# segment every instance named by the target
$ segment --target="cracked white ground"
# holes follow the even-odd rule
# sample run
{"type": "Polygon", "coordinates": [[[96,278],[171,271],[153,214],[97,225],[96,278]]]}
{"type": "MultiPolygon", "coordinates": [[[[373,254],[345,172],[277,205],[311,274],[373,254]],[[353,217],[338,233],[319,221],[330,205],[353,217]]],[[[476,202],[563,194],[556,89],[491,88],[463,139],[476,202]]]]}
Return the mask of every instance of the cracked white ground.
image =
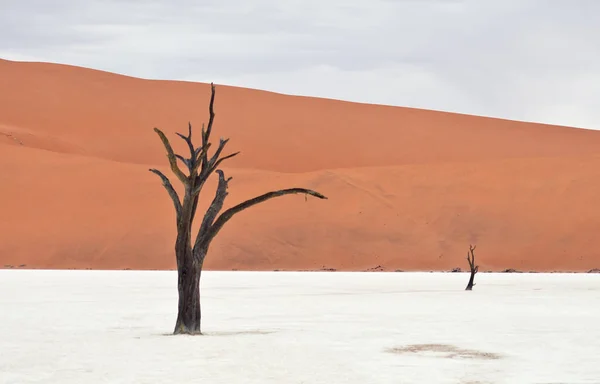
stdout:
{"type": "Polygon", "coordinates": [[[600,274],[477,274],[473,292],[463,291],[468,281],[468,273],[203,272],[201,287],[204,336],[170,336],[177,313],[176,272],[98,271],[47,271],[1,270],[0,275],[0,383],[228,383],[536,383],[600,383],[600,274]]]}

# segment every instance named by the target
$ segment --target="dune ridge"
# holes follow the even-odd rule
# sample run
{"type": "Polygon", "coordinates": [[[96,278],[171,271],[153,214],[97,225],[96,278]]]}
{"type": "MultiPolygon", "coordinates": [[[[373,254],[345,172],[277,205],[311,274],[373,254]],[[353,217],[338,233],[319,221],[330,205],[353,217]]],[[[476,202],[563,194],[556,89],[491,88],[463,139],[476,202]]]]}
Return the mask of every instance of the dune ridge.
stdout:
{"type": "MultiPolygon", "coordinates": [[[[274,188],[299,186],[315,189],[330,197],[326,202],[294,195],[280,198],[241,213],[226,226],[214,242],[205,268],[227,270],[447,270],[457,267],[465,268],[468,243],[475,243],[481,270],[585,271],[600,267],[597,196],[600,192],[600,132],[596,131],[432,111],[293,96],[217,84],[215,137],[230,137],[229,151],[243,151],[223,168],[233,178],[227,206],[274,188]]],[[[0,154],[1,176],[0,267],[123,269],[172,269],[175,265],[173,246],[175,227],[171,202],[156,176],[148,172],[150,165],[167,171],[164,151],[152,128],[159,127],[171,138],[175,149],[183,149],[183,143],[173,136],[191,121],[197,130],[207,119],[209,84],[141,79],[89,69],[48,63],[31,63],[0,60],[0,154]]],[[[216,182],[212,180],[203,191],[202,206],[211,199],[216,182]]]]}

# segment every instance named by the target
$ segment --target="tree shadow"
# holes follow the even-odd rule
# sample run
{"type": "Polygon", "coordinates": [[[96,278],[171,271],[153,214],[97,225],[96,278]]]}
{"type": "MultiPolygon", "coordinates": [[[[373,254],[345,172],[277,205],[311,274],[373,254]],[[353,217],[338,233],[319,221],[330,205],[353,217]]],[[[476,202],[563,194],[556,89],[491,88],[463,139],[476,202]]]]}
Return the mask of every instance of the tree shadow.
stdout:
{"type": "Polygon", "coordinates": [[[197,335],[188,335],[182,334],[182,335],[170,333],[162,333],[161,336],[192,336],[190,337],[198,336],[202,337],[223,336],[228,336],[251,335],[265,335],[274,333],[277,331],[257,330],[243,330],[241,331],[221,331],[203,332],[197,335]]]}

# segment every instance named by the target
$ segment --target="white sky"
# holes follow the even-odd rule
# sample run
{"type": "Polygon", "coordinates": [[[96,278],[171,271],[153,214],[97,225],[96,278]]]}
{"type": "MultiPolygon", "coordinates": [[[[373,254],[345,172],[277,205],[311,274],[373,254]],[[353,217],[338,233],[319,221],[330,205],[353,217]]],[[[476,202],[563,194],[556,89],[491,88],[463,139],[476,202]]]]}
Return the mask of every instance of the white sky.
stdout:
{"type": "Polygon", "coordinates": [[[600,129],[600,0],[326,0],[228,0],[0,0],[0,57],[13,60],[48,61],[84,66],[145,78],[189,80],[235,85],[285,93],[335,98],[353,101],[398,105],[600,129]]]}

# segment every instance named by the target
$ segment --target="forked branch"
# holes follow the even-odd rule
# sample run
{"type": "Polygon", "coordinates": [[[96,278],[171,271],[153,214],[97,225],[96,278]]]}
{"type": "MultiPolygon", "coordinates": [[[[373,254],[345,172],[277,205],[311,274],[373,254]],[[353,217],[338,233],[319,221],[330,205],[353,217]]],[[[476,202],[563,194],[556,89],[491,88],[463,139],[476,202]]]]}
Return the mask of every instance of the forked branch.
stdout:
{"type": "Polygon", "coordinates": [[[239,154],[239,151],[223,157],[219,158],[222,152],[229,140],[230,139],[225,139],[221,138],[219,142],[219,146],[207,164],[207,173],[211,173],[218,168],[218,167],[223,161],[233,157],[239,154]]]}
{"type": "Polygon", "coordinates": [[[190,153],[190,158],[194,158],[195,153],[195,149],[192,140],[192,127],[191,122],[188,122],[188,134],[187,136],[180,133],[176,133],[177,135],[185,141],[188,146],[190,153]]]}
{"type": "MultiPolygon", "coordinates": [[[[198,203],[198,197],[206,181],[219,166],[222,162],[239,154],[239,152],[220,157],[229,139],[220,139],[219,145],[213,156],[209,158],[208,151],[212,144],[210,138],[215,116],[214,110],[215,86],[211,82],[211,96],[209,108],[210,116],[207,129],[202,125],[201,146],[195,148],[192,138],[192,125],[188,121],[188,130],[187,135],[180,133],[176,133],[187,145],[189,152],[189,159],[179,154],[175,153],[168,139],[160,129],[154,127],[154,130],[159,136],[166,150],[171,170],[176,176],[185,186],[186,195],[182,202],[177,198],[178,204],[176,207],[179,211],[186,210],[187,224],[185,227],[191,228],[195,215],[198,203]],[[181,161],[188,169],[189,175],[184,174],[178,164],[177,160],[181,161]],[[190,202],[190,211],[183,205],[186,200],[190,202]]],[[[172,195],[172,193],[164,182],[164,174],[161,178],[170,195],[172,195]]],[[[178,213],[178,218],[182,217],[182,213],[178,213]]],[[[169,181],[167,185],[171,185],[169,181]]]]}
{"type": "Polygon", "coordinates": [[[187,176],[182,172],[177,163],[177,156],[173,150],[168,139],[160,129],[154,127],[154,130],[159,136],[167,152],[167,156],[172,171],[177,177],[181,182],[187,185],[189,181],[187,176]]]}
{"type": "Polygon", "coordinates": [[[477,272],[478,270],[478,266],[475,265],[475,260],[474,251],[476,248],[476,246],[470,245],[470,248],[468,253],[467,254],[467,260],[469,264],[470,268],[470,271],[474,271],[477,272]]]}
{"type": "Polygon", "coordinates": [[[207,179],[218,167],[222,162],[235,156],[241,152],[236,152],[225,156],[220,158],[219,157],[229,140],[221,138],[217,149],[211,158],[206,163],[202,159],[202,166],[200,174],[196,178],[195,188],[193,192],[195,195],[199,194],[204,184],[207,179]]]}
{"type": "Polygon", "coordinates": [[[176,134],[185,141],[187,145],[189,150],[190,156],[189,158],[185,158],[181,155],[175,154],[176,157],[184,163],[187,167],[191,175],[193,174],[193,170],[197,161],[198,153],[197,151],[203,149],[201,148],[196,149],[193,144],[192,139],[192,127],[191,122],[188,122],[188,134],[187,136],[183,134],[176,132],[176,134]]]}

